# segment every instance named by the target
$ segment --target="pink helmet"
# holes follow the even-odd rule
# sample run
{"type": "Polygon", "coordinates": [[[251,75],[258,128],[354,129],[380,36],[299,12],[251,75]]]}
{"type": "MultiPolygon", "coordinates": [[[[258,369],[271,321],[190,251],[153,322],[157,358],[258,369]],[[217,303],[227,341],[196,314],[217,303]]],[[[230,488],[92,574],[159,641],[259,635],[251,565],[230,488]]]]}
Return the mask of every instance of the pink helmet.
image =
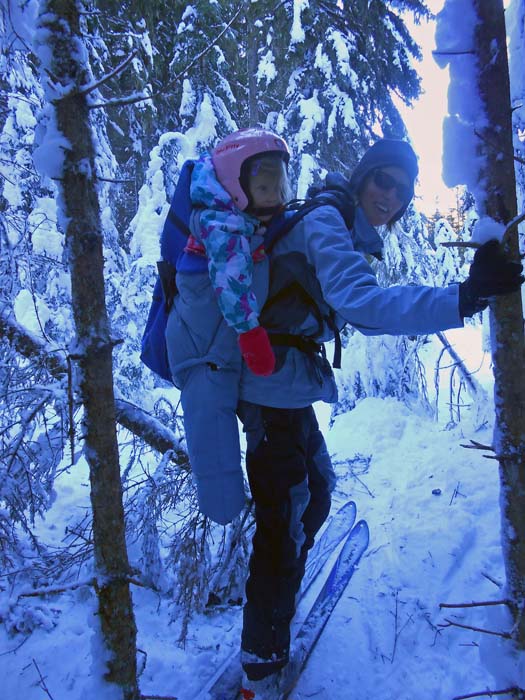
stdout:
{"type": "Polygon", "coordinates": [[[248,198],[242,187],[240,180],[242,164],[248,159],[258,154],[278,153],[283,159],[288,164],[290,154],[287,144],[281,137],[267,130],[260,128],[244,128],[227,136],[219,142],[212,152],[212,160],[218,180],[225,189],[232,197],[237,207],[241,210],[245,210],[249,203],[248,198]]]}

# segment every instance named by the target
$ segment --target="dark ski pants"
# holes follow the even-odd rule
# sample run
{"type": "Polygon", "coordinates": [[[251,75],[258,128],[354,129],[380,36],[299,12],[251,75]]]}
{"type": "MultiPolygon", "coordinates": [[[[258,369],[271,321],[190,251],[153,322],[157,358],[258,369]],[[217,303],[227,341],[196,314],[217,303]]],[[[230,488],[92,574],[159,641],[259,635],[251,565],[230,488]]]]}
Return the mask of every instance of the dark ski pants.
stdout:
{"type": "Polygon", "coordinates": [[[287,663],[290,643],[290,624],[295,612],[295,600],[303,577],[308,550],[312,547],[315,535],[329,514],[331,500],[330,495],[335,479],[329,456],[312,407],[293,409],[278,409],[241,402],[239,412],[247,437],[246,465],[251,492],[255,505],[256,530],[253,539],[246,590],[241,644],[244,669],[252,679],[261,678],[274,672],[287,663]]]}

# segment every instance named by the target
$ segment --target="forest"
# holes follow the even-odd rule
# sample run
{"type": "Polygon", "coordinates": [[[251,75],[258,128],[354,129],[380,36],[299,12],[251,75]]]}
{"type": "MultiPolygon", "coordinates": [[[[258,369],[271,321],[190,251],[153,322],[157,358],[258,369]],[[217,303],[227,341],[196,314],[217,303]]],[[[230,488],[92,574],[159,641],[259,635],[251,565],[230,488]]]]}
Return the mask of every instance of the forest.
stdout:
{"type": "MultiPolygon", "coordinates": [[[[414,105],[422,90],[417,66],[422,52],[410,33],[410,23],[436,21],[424,0],[222,0],[166,3],[155,0],[3,0],[0,9],[0,624],[0,654],[5,700],[194,698],[238,642],[241,603],[253,525],[247,484],[245,512],[227,527],[218,526],[199,513],[185,441],[178,389],[151,373],[140,361],[141,341],[155,282],[161,232],[182,164],[210,150],[220,138],[240,127],[262,125],[281,135],[291,148],[290,175],[298,199],[333,170],[348,177],[366,148],[379,138],[411,139],[396,104],[414,105]]],[[[525,351],[521,297],[498,299],[454,335],[365,337],[349,327],[344,329],[338,403],[316,407],[339,479],[334,506],[353,498],[372,529],[371,549],[339,610],[338,632],[320,646],[293,698],[334,697],[334,682],[353,683],[353,700],[525,696],[525,351]],[[468,619],[439,611],[445,603],[480,604],[468,619]],[[356,662],[349,671],[336,651],[356,662]],[[350,617],[353,634],[342,629],[350,617]]],[[[476,243],[495,230],[511,256],[521,258],[525,201],[525,1],[447,0],[437,20],[435,59],[450,70],[449,115],[444,126],[444,179],[461,193],[456,212],[437,212],[429,219],[412,204],[399,224],[383,231],[385,258],[372,264],[380,284],[448,285],[466,278],[476,243]]]]}

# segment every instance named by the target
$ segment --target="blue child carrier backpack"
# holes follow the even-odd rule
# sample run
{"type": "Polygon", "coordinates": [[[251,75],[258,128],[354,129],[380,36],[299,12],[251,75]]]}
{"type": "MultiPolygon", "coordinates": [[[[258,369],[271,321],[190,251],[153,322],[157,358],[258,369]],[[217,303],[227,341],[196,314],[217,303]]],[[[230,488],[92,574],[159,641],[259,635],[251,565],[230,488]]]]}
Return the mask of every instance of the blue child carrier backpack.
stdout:
{"type": "Polygon", "coordinates": [[[189,224],[192,207],[190,192],[191,177],[195,161],[189,160],[183,164],[161,235],[161,259],[157,264],[158,276],[154,287],[152,301],[142,339],[140,359],[150,369],[163,379],[171,382],[172,378],[169,365],[165,337],[167,319],[177,292],[175,276],[176,270],[189,274],[207,272],[207,258],[184,251],[190,232],[189,224]]]}
{"type": "MultiPolygon", "coordinates": [[[[161,260],[157,263],[158,275],[154,288],[152,300],[142,340],[140,360],[151,370],[163,379],[171,382],[172,378],[169,366],[165,335],[168,316],[177,293],[176,280],[176,272],[194,274],[208,272],[207,257],[184,251],[190,234],[190,218],[193,207],[190,195],[191,177],[195,161],[189,160],[183,164],[161,235],[161,260]]],[[[348,228],[352,227],[354,215],[354,207],[353,200],[349,194],[347,181],[338,173],[328,173],[323,187],[309,189],[307,200],[297,200],[289,204],[284,212],[272,220],[265,235],[265,251],[269,256],[275,245],[309,212],[317,207],[329,204],[336,207],[342,215],[348,228]]],[[[340,366],[340,342],[337,329],[333,329],[336,336],[337,355],[338,359],[334,366],[340,366]]],[[[281,336],[281,343],[297,345],[291,337],[285,340],[281,336]]]]}

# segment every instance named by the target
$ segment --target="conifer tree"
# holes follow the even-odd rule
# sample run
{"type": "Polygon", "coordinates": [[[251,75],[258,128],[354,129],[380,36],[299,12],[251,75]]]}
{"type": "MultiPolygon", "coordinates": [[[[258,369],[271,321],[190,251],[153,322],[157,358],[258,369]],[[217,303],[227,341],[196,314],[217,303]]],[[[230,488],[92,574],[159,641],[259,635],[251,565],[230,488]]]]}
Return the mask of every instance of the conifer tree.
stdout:
{"type": "MultiPolygon", "coordinates": [[[[502,247],[511,259],[519,261],[519,243],[516,225],[511,225],[517,214],[516,185],[514,166],[512,119],[504,8],[502,1],[488,3],[481,0],[473,0],[465,5],[463,42],[470,41],[473,51],[456,53],[455,35],[445,30],[437,48],[450,65],[451,87],[449,94],[449,114],[445,126],[445,171],[450,185],[462,181],[474,192],[481,225],[491,225],[502,237],[502,247]],[[466,168],[450,166],[451,157],[460,141],[467,146],[466,168]]],[[[525,344],[521,293],[494,298],[490,304],[490,326],[494,377],[495,421],[493,448],[498,461],[501,487],[501,533],[506,574],[506,604],[511,611],[513,622],[510,636],[518,650],[525,650],[525,488],[525,344]]]]}
{"type": "Polygon", "coordinates": [[[123,700],[138,700],[136,656],[136,630],[128,578],[130,572],[126,547],[112,376],[112,342],[105,298],[103,250],[100,206],[95,184],[95,151],[88,104],[90,76],[80,26],[80,13],[76,0],[42,0],[40,7],[40,53],[43,85],[49,105],[47,112],[46,136],[41,147],[48,154],[47,175],[51,170],[60,181],[61,215],[68,246],[71,275],[72,301],[76,332],[75,355],[79,370],[79,390],[84,406],[84,426],[85,456],[90,468],[91,498],[93,513],[93,535],[101,632],[107,654],[105,678],[118,688],[123,700]]]}

